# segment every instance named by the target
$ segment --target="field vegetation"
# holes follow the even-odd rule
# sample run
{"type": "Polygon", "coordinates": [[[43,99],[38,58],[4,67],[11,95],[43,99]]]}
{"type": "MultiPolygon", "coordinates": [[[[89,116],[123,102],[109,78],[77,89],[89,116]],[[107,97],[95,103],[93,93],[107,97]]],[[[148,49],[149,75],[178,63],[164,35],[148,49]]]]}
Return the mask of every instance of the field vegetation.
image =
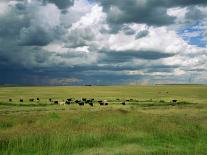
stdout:
{"type": "Polygon", "coordinates": [[[66,155],[70,154],[85,155],[91,155],[95,154],[106,155],[186,155],[205,155],[207,151],[207,85],[158,85],[156,86],[112,86],[80,87],[0,87],[0,154],[5,155],[66,155]],[[93,108],[89,105],[81,106],[77,104],[65,105],[55,105],[50,103],[48,99],[51,98],[57,100],[64,100],[71,97],[75,99],[79,99],[83,97],[95,99],[93,108]],[[105,99],[109,102],[109,106],[100,106],[96,101],[105,99]],[[29,98],[40,98],[40,102],[29,102],[29,98]],[[175,103],[171,102],[174,98],[178,101],[175,103]],[[19,102],[20,98],[24,99],[24,102],[19,102]],[[126,105],[120,104],[127,100],[126,105]],[[12,102],[8,102],[11,97],[12,102]]]}

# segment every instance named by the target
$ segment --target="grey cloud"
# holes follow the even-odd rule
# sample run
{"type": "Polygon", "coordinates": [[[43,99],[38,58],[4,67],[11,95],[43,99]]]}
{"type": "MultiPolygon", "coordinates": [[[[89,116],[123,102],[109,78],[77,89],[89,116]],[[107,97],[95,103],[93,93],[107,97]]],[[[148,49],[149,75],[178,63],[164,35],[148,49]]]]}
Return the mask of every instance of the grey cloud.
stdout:
{"type": "Polygon", "coordinates": [[[149,31],[147,30],[142,30],[144,31],[140,31],[136,34],[135,38],[138,39],[145,37],[149,34],[149,31]]]}
{"type": "Polygon", "coordinates": [[[175,17],[169,16],[167,13],[167,9],[169,8],[182,6],[181,7],[196,5],[207,5],[207,1],[205,0],[189,0],[185,1],[179,0],[150,0],[130,0],[126,1],[120,0],[98,0],[98,1],[102,7],[103,6],[104,10],[107,14],[107,17],[108,21],[111,25],[115,24],[134,23],[144,23],[148,25],[158,26],[167,25],[174,23],[175,17]]]}
{"type": "Polygon", "coordinates": [[[20,32],[20,39],[19,43],[20,45],[29,46],[42,46],[46,45],[53,40],[53,37],[50,32],[45,31],[43,28],[39,27],[30,27],[28,28],[22,28],[20,32]]]}
{"type": "Polygon", "coordinates": [[[101,62],[114,63],[120,63],[130,61],[133,59],[140,59],[151,60],[155,60],[159,59],[166,58],[174,56],[174,54],[161,52],[161,51],[142,50],[138,51],[110,51],[102,52],[103,56],[102,57],[101,62]]]}
{"type": "Polygon", "coordinates": [[[74,4],[74,0],[44,0],[45,3],[49,3],[47,2],[53,3],[61,9],[65,9],[73,5],[74,4]]]}
{"type": "Polygon", "coordinates": [[[186,13],[185,18],[188,20],[200,20],[204,18],[206,16],[200,11],[202,10],[200,10],[196,7],[194,6],[192,6],[188,8],[188,12],[186,13]]]}
{"type": "Polygon", "coordinates": [[[87,46],[88,42],[92,41],[94,39],[95,35],[93,31],[89,28],[82,28],[84,29],[80,28],[82,29],[75,29],[70,31],[67,35],[67,42],[66,47],[73,48],[84,46],[87,46]]]}
{"type": "Polygon", "coordinates": [[[120,29],[127,35],[132,35],[136,33],[136,31],[127,26],[124,26],[120,29]]]}

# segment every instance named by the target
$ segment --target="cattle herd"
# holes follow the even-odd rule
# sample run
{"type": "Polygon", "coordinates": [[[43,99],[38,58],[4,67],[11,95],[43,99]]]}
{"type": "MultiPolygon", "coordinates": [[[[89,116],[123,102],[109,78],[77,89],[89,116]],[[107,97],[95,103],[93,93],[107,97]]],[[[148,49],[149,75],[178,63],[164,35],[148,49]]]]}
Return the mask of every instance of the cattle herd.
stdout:
{"type": "MultiPolygon", "coordinates": [[[[93,98],[89,99],[85,98],[78,99],[70,98],[66,99],[66,101],[62,100],[55,100],[51,98],[49,98],[48,101],[52,104],[64,105],[67,104],[67,105],[74,104],[78,104],[79,106],[83,106],[87,104],[91,106],[94,106],[95,103],[97,103],[101,106],[106,106],[110,104],[106,101],[108,100],[96,100],[93,98]]],[[[118,103],[119,102],[122,105],[126,105],[126,102],[132,102],[137,100],[129,99],[125,100],[121,102],[120,99],[116,99],[118,103]]],[[[36,101],[37,103],[40,102],[40,98],[31,98],[27,101],[31,102],[35,102],[36,101]]],[[[174,106],[177,102],[178,101],[174,99],[170,102],[172,102],[174,106]]],[[[21,98],[20,100],[19,98],[19,102],[24,102],[24,99],[21,98]]],[[[14,101],[10,98],[9,101],[10,102],[14,101]]],[[[160,102],[165,102],[162,100],[160,100],[160,102]]],[[[152,98],[151,100],[148,100],[152,102],[152,98]]]]}
{"type": "MultiPolygon", "coordinates": [[[[51,98],[49,98],[48,101],[52,104],[64,105],[67,104],[67,105],[74,104],[78,104],[79,106],[83,106],[87,104],[91,106],[94,106],[95,103],[97,103],[101,106],[106,106],[110,104],[106,101],[108,100],[96,100],[93,98],[88,99],[86,98],[77,99],[71,98],[66,99],[66,101],[62,100],[55,100],[51,98]]],[[[27,101],[32,102],[40,102],[40,98],[31,98],[27,101]]],[[[119,102],[123,105],[126,105],[126,101],[133,101],[133,99],[129,99],[131,100],[126,100],[122,102],[119,102]]],[[[19,102],[24,102],[24,99],[20,98],[22,99],[19,99],[19,102]]],[[[9,101],[10,102],[14,101],[10,98],[9,101]]],[[[118,101],[121,99],[115,99],[118,101]]]]}

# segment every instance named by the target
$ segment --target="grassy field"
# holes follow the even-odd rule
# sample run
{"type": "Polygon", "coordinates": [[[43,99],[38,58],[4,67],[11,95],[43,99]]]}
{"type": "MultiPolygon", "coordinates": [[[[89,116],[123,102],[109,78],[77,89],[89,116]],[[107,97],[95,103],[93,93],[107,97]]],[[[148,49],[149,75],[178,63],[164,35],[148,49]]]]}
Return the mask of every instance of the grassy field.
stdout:
{"type": "Polygon", "coordinates": [[[161,85],[157,86],[116,86],[94,87],[0,87],[0,155],[66,155],[70,154],[85,155],[95,154],[106,155],[173,155],[206,155],[207,149],[207,85],[161,85]],[[70,105],[54,105],[49,103],[48,98],[62,100],[71,97],[78,99],[82,97],[101,99],[107,99],[110,105],[101,107],[96,101],[93,108],[88,105],[81,107],[76,104],[70,105]],[[40,97],[40,103],[30,103],[27,99],[40,97]],[[127,99],[133,99],[124,106],[119,103],[127,99]],[[172,99],[177,99],[178,103],[174,104],[170,103],[172,99]],[[23,103],[18,102],[20,98],[24,99],[23,103]],[[8,102],[9,97],[13,99],[13,102],[8,102]]]}

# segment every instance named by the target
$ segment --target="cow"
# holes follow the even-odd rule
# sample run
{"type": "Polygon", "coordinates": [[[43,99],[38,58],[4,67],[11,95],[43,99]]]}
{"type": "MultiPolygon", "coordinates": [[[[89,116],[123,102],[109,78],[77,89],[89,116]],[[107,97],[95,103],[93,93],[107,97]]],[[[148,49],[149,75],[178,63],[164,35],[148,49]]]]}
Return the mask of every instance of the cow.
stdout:
{"type": "Polygon", "coordinates": [[[127,99],[126,101],[128,102],[131,101],[127,99]]]}
{"type": "Polygon", "coordinates": [[[65,103],[66,104],[70,105],[71,103],[71,102],[67,100],[65,103]]]}
{"type": "Polygon", "coordinates": [[[12,99],[9,99],[9,102],[12,102],[12,99]]]}
{"type": "Polygon", "coordinates": [[[65,103],[66,102],[62,101],[57,104],[61,105],[65,105],[65,103]]]}
{"type": "Polygon", "coordinates": [[[87,99],[86,98],[82,98],[82,101],[86,101],[87,99]]]}
{"type": "Polygon", "coordinates": [[[75,100],[75,103],[79,103],[80,101],[79,100],[75,100]]]}
{"type": "Polygon", "coordinates": [[[52,100],[53,99],[49,98],[49,102],[52,102],[52,100]]]}
{"type": "Polygon", "coordinates": [[[79,106],[84,106],[84,102],[81,101],[77,104],[79,104],[79,106]]]}
{"type": "Polygon", "coordinates": [[[93,106],[93,103],[91,102],[88,103],[90,104],[88,105],[93,106]]]}
{"type": "Polygon", "coordinates": [[[20,102],[23,102],[23,99],[20,99],[20,102]]]}
{"type": "Polygon", "coordinates": [[[102,100],[99,100],[98,102],[102,107],[104,104],[102,100]]]}
{"type": "Polygon", "coordinates": [[[34,99],[29,99],[30,102],[34,102],[34,99]]]}
{"type": "Polygon", "coordinates": [[[126,103],[124,102],[120,103],[123,105],[126,105],[126,103]]]}
{"type": "Polygon", "coordinates": [[[54,104],[59,104],[59,102],[58,101],[54,101],[54,104]]]}
{"type": "Polygon", "coordinates": [[[37,101],[40,101],[39,97],[38,99],[37,97],[37,101]]]}
{"type": "Polygon", "coordinates": [[[173,99],[172,102],[176,103],[178,101],[175,99],[173,99]]]}
{"type": "Polygon", "coordinates": [[[67,101],[70,101],[68,102],[72,101],[72,98],[68,98],[67,101]]]}

